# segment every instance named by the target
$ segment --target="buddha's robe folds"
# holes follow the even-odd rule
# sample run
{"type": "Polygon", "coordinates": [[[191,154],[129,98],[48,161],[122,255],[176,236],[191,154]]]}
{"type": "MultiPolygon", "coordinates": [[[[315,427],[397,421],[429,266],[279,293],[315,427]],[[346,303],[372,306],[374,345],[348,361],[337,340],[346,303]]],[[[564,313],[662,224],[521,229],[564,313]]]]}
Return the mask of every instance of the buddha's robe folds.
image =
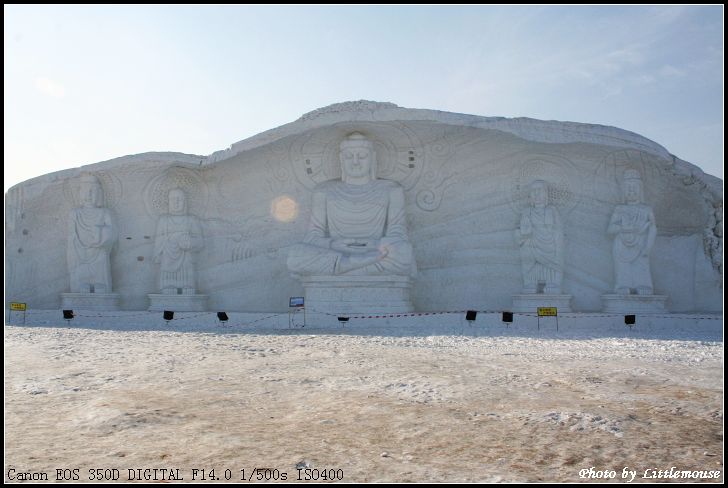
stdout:
{"type": "Polygon", "coordinates": [[[309,227],[302,243],[293,247],[289,253],[288,262],[289,270],[297,276],[329,275],[395,275],[414,276],[415,270],[412,247],[407,236],[404,203],[404,192],[400,185],[392,181],[376,179],[364,185],[347,184],[341,181],[329,181],[318,185],[314,191],[309,227]],[[344,270],[342,264],[343,259],[357,259],[356,253],[348,254],[331,248],[332,240],[351,239],[358,241],[375,241],[379,249],[385,251],[382,258],[365,266],[351,270],[344,270]]]}

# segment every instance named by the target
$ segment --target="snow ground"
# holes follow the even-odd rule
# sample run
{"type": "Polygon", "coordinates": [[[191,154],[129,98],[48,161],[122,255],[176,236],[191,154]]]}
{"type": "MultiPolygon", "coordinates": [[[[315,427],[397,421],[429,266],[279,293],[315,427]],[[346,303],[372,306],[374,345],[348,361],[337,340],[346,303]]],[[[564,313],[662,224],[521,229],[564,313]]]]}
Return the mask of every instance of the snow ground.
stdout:
{"type": "MultiPolygon", "coordinates": [[[[295,468],[340,469],[344,482],[507,481],[579,482],[581,469],[615,470],[620,478],[624,467],[637,471],[636,481],[669,481],[644,477],[647,470],[719,470],[723,481],[723,361],[722,316],[638,316],[634,329],[624,325],[623,318],[573,313],[556,319],[516,315],[514,324],[506,328],[498,314],[479,314],[476,322],[468,325],[460,314],[353,319],[343,328],[334,317],[308,315],[305,328],[294,322],[290,329],[288,315],[232,314],[223,327],[212,314],[179,314],[168,324],[158,314],[118,312],[114,317],[82,312],[69,324],[59,319],[60,311],[44,311],[26,315],[26,326],[5,326],[5,481],[10,471],[47,473],[52,482],[58,468],[79,468],[79,481],[89,481],[89,468],[119,469],[120,481],[127,481],[130,468],[176,468],[185,481],[192,481],[193,469],[215,469],[216,477],[282,477],[294,482],[306,473],[295,468]],[[268,475],[251,471],[256,468],[272,468],[268,475]]],[[[5,322],[21,322],[15,312],[5,322]]]]}

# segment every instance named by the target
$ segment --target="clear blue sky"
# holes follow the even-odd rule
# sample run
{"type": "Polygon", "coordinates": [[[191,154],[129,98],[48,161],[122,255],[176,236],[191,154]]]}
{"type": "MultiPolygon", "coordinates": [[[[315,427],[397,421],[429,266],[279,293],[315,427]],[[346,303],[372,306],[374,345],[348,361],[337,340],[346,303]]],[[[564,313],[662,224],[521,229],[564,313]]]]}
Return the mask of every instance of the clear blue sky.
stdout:
{"type": "Polygon", "coordinates": [[[433,109],[470,114],[597,123],[632,130],[665,146],[671,153],[723,178],[723,6],[545,6],[466,6],[454,7],[324,6],[318,7],[174,6],[4,6],[5,139],[5,188],[45,173],[146,151],[175,151],[205,155],[263,131],[293,121],[305,112],[337,102],[363,99],[395,103],[404,107],[433,109]]]}

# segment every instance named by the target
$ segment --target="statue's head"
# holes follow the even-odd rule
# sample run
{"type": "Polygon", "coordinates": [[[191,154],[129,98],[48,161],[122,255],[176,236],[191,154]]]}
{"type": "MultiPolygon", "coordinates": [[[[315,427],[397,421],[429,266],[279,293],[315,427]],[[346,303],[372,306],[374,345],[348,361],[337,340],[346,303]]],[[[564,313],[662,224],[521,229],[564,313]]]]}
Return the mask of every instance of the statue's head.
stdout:
{"type": "Polygon", "coordinates": [[[169,213],[175,215],[182,215],[186,214],[186,198],[185,194],[183,190],[179,188],[174,188],[169,191],[168,195],[169,203],[169,213]]]}
{"type": "Polygon", "coordinates": [[[356,132],[347,136],[340,144],[340,160],[342,168],[342,181],[349,183],[365,183],[370,181],[376,179],[376,155],[373,144],[361,133],[356,132]]]}
{"type": "Polygon", "coordinates": [[[100,182],[96,176],[90,173],[85,173],[81,175],[80,182],[80,193],[81,205],[85,207],[98,207],[102,206],[103,191],[100,182]]]}
{"type": "Polygon", "coordinates": [[[548,185],[545,181],[541,180],[534,180],[529,186],[529,195],[531,203],[533,206],[540,208],[546,207],[548,204],[548,185]]]}
{"type": "Polygon", "coordinates": [[[626,169],[623,175],[623,186],[625,202],[631,204],[642,203],[644,200],[643,188],[640,174],[637,170],[631,169],[626,169]]]}

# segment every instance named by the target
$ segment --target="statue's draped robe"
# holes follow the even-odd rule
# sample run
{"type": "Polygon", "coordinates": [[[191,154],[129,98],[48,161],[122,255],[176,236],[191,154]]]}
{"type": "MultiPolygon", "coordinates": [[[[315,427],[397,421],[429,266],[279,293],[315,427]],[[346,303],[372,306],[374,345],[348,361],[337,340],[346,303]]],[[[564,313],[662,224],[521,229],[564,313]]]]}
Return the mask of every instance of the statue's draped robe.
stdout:
{"type": "Polygon", "coordinates": [[[521,231],[530,227],[531,233],[524,235],[519,231],[517,235],[520,248],[522,270],[525,284],[534,286],[540,281],[545,281],[547,285],[551,284],[560,288],[564,264],[563,226],[558,211],[550,205],[543,208],[529,207],[522,212],[520,227],[521,231]]]}
{"type": "Polygon", "coordinates": [[[363,185],[347,184],[341,181],[328,181],[317,186],[313,196],[310,223],[302,244],[294,245],[289,254],[288,266],[291,271],[300,276],[345,274],[350,275],[397,275],[412,276],[415,272],[412,248],[407,235],[404,205],[404,192],[399,184],[387,180],[375,180],[363,185]],[[340,271],[339,264],[344,257],[342,253],[330,248],[333,239],[376,240],[388,250],[386,256],[377,262],[346,273],[340,271]]]}
{"type": "Polygon", "coordinates": [[[96,293],[112,293],[112,288],[110,262],[110,253],[116,238],[116,230],[113,223],[111,212],[108,208],[90,207],[80,207],[72,210],[69,221],[69,229],[67,251],[67,260],[69,268],[71,289],[71,293],[88,293],[92,284],[96,293]]]}
{"type": "Polygon", "coordinates": [[[177,215],[165,214],[160,216],[157,226],[154,251],[155,260],[160,262],[159,287],[163,292],[181,288],[188,294],[195,293],[196,279],[195,253],[203,248],[202,232],[199,220],[194,215],[177,215]],[[187,238],[189,235],[189,245],[185,242],[187,238]]]}
{"type": "Polygon", "coordinates": [[[651,208],[643,204],[632,204],[630,205],[618,205],[615,209],[611,218],[609,228],[609,234],[616,234],[613,245],[613,253],[615,269],[615,291],[624,292],[628,289],[637,289],[641,288],[652,294],[653,286],[649,262],[649,253],[656,234],[655,219],[651,208]]]}

